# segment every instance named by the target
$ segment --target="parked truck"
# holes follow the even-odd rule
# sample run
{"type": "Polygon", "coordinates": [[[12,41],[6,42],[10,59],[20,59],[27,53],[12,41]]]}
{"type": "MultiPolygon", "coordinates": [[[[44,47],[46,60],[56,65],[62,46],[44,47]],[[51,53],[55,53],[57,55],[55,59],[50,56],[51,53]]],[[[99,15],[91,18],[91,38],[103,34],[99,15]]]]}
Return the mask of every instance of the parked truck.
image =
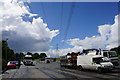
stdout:
{"type": "Polygon", "coordinates": [[[33,65],[33,63],[32,58],[33,60],[32,55],[25,55],[24,60],[23,58],[23,63],[26,65],[33,65]]]}
{"type": "Polygon", "coordinates": [[[100,71],[100,73],[105,70],[107,70],[111,71],[113,67],[113,65],[109,60],[107,57],[104,57],[100,55],[81,55],[77,56],[77,69],[81,70],[85,69],[98,70],[99,73],[100,71]]]}
{"type": "Polygon", "coordinates": [[[60,66],[63,67],[76,67],[77,63],[77,55],[63,55],[65,56],[60,56],[60,66]]]}
{"type": "Polygon", "coordinates": [[[97,51],[91,51],[86,54],[89,55],[100,55],[104,57],[107,57],[110,61],[110,63],[111,61],[114,66],[118,66],[119,64],[118,56],[116,52],[114,51],[104,50],[101,50],[97,51]]]}

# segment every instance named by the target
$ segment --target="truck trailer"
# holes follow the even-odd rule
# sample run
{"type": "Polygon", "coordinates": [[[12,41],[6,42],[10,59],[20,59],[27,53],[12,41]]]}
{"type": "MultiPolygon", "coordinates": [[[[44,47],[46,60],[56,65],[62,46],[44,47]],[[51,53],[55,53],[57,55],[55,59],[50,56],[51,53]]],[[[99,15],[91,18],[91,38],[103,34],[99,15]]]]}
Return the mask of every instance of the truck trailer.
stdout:
{"type": "Polygon", "coordinates": [[[77,63],[77,55],[63,55],[65,56],[60,56],[60,66],[63,67],[76,67],[77,63]]]}

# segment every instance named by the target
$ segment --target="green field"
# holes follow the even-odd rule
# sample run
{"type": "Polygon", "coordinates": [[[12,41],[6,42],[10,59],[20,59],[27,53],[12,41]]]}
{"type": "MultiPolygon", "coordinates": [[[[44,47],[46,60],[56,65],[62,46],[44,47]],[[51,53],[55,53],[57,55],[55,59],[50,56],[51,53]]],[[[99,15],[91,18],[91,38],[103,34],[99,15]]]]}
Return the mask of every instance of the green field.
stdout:
{"type": "MultiPolygon", "coordinates": [[[[33,59],[33,61],[40,61],[40,59],[33,59]]],[[[56,58],[56,61],[60,61],[60,58],[56,58]]],[[[49,58],[52,59],[54,58],[49,58]]]]}
{"type": "Polygon", "coordinates": [[[40,59],[35,59],[32,61],[40,61],[40,59]]]}
{"type": "Polygon", "coordinates": [[[56,58],[56,61],[60,61],[60,58],[56,58]]]}

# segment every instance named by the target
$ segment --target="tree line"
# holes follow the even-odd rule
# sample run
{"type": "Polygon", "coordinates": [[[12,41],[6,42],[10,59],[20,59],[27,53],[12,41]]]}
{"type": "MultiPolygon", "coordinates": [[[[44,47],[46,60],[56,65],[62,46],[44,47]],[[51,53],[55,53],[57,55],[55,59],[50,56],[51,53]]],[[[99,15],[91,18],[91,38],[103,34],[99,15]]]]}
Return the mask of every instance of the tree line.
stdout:
{"type": "MultiPolygon", "coordinates": [[[[11,49],[8,45],[7,41],[5,40],[0,41],[0,54],[1,54],[1,57],[0,57],[0,69],[4,70],[6,68],[8,61],[15,60],[16,58],[23,59],[25,57],[25,53],[15,53],[13,49],[11,49]],[[1,63],[3,63],[1,64],[1,63]],[[1,66],[2,65],[2,66],[1,66]],[[1,67],[2,67],[2,68],[1,67]]],[[[33,56],[33,59],[39,59],[39,58],[44,58],[47,57],[46,53],[41,53],[39,54],[39,53],[31,53],[31,52],[28,52],[26,54],[29,54],[33,56]]],[[[1,70],[0,71],[1,71],[1,70]]]]}
{"type": "MultiPolygon", "coordinates": [[[[33,59],[38,59],[47,57],[46,53],[35,53],[27,52],[26,54],[28,55],[32,55],[33,59]]],[[[20,58],[21,59],[25,57],[25,54],[26,53],[16,53],[20,58]]]]}
{"type": "Polygon", "coordinates": [[[2,50],[2,70],[4,70],[6,68],[7,64],[7,62],[14,58],[15,56],[15,55],[14,51],[10,48],[9,47],[7,41],[3,40],[1,41],[0,42],[0,43],[2,47],[1,46],[2,50]]]}
{"type": "Polygon", "coordinates": [[[116,51],[119,56],[120,54],[120,46],[110,49],[112,51],[116,51]]]}
{"type": "MultiPolygon", "coordinates": [[[[2,54],[2,57],[0,57],[0,61],[1,61],[0,65],[2,65],[2,68],[1,68],[1,66],[0,66],[0,69],[4,69],[6,67],[8,61],[13,60],[14,58],[18,57],[21,59],[25,56],[25,53],[15,53],[14,50],[12,50],[8,45],[7,41],[4,40],[0,41],[0,54],[2,54]],[[2,63],[2,64],[1,63],[2,63]]],[[[27,52],[26,54],[29,54],[32,55],[32,56],[34,59],[40,59],[40,58],[44,58],[47,57],[46,53],[31,53],[31,52],[27,52]]],[[[120,46],[110,49],[111,51],[116,51],[118,55],[120,55],[120,46]]],[[[68,56],[69,54],[72,54],[72,55],[77,54],[77,55],[80,54],[80,52],[76,52],[76,53],[75,52],[72,52],[72,53],[68,53],[68,56]]]]}

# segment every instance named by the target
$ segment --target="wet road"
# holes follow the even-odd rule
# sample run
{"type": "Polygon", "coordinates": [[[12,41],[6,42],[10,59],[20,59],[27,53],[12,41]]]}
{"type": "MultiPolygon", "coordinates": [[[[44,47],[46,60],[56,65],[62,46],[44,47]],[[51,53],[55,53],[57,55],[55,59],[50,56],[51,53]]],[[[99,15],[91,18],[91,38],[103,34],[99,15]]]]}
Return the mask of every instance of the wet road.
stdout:
{"type": "Polygon", "coordinates": [[[112,71],[113,72],[99,74],[98,72],[94,71],[87,70],[83,71],[80,71],[73,69],[60,68],[59,63],[60,62],[54,62],[46,64],[43,62],[36,61],[38,62],[34,62],[34,66],[30,66],[20,65],[22,66],[18,69],[12,69],[5,72],[2,76],[3,79],[8,78],[14,78],[19,79],[17,78],[28,79],[26,78],[32,79],[36,79],[40,80],[41,79],[56,80],[81,80],[79,79],[86,80],[90,79],[93,80],[104,80],[108,79],[111,80],[109,79],[114,80],[120,80],[120,68],[118,68],[112,71]]]}

